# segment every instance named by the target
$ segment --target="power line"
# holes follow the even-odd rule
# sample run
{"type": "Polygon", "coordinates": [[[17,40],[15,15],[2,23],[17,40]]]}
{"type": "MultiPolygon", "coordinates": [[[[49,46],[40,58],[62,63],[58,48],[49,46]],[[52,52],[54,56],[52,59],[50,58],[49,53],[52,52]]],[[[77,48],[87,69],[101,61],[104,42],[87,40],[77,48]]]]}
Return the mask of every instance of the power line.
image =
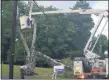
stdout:
{"type": "Polygon", "coordinates": [[[44,15],[46,19],[51,20],[50,17],[48,17],[46,13],[41,9],[36,1],[37,0],[33,0],[35,4],[40,10],[44,15]]]}
{"type": "Polygon", "coordinates": [[[40,8],[37,2],[35,1],[37,0],[33,0],[35,4],[41,11],[44,15],[44,16],[48,17],[47,16],[43,10],[41,9],[40,8]]]}

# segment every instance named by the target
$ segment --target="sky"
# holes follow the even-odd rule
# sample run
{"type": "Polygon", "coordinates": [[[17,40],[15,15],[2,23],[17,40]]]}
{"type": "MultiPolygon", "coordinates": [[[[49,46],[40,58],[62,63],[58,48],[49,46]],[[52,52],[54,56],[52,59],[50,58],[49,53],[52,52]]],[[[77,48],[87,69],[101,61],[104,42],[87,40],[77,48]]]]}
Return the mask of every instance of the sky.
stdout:
{"type": "MultiPolygon", "coordinates": [[[[38,4],[43,6],[46,7],[47,7],[51,5],[54,7],[65,10],[69,10],[69,8],[74,6],[76,2],[77,1],[37,1],[38,4]]],[[[92,8],[93,9],[104,9],[108,10],[108,1],[90,1],[90,5],[92,8]]],[[[99,34],[106,20],[105,18],[98,29],[97,33],[94,35],[97,36],[99,34]]],[[[108,39],[108,22],[105,28],[102,33],[103,34],[107,36],[108,39]]],[[[94,23],[96,24],[97,22],[98,17],[94,15],[91,15],[92,18],[94,23]]],[[[91,33],[93,30],[92,28],[91,33]]]]}
{"type": "MultiPolygon", "coordinates": [[[[93,5],[92,6],[93,9],[104,9],[108,10],[108,1],[95,1],[97,2],[93,5]]],[[[102,29],[104,24],[105,24],[106,19],[105,17],[99,28],[98,29],[96,36],[97,36],[97,35],[101,30],[102,29]]],[[[108,22],[107,25],[105,27],[103,32],[101,33],[107,36],[108,39],[108,22]]],[[[92,16],[94,23],[96,23],[98,18],[100,18],[94,15],[92,15],[92,16]]],[[[92,28],[92,30],[93,30],[93,29],[92,28]]]]}

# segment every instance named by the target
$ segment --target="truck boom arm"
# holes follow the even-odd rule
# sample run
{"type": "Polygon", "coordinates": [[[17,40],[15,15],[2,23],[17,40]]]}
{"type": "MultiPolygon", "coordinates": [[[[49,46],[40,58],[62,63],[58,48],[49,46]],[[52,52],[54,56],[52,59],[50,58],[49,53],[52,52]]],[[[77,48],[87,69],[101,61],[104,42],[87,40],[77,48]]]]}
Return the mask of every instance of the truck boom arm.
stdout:
{"type": "MultiPolygon", "coordinates": [[[[104,12],[98,15],[101,17],[99,18],[97,23],[95,25],[92,33],[91,34],[91,35],[84,49],[84,56],[85,54],[86,58],[90,59],[93,58],[97,58],[101,57],[97,55],[98,54],[93,53],[94,46],[95,46],[98,40],[96,42],[91,51],[90,49],[92,45],[92,41],[98,28],[100,25],[103,19],[106,15],[104,15],[104,12]]],[[[107,22],[108,21],[106,21],[104,26],[102,27],[106,27],[105,26],[107,22]]],[[[102,32],[102,31],[101,30],[101,32],[102,32]]],[[[101,33],[100,32],[100,34],[101,34],[101,33]]],[[[98,36],[98,38],[99,38],[99,37],[98,36]]]]}
{"type": "MultiPolygon", "coordinates": [[[[73,13],[86,14],[99,14],[105,12],[106,10],[92,9],[83,9],[79,10],[64,10],[50,11],[45,11],[44,13],[47,14],[54,14],[67,13],[73,13]]],[[[41,12],[32,12],[31,15],[39,15],[44,14],[41,12]]],[[[107,13],[104,14],[107,16],[107,13]]]]}
{"type": "MultiPolygon", "coordinates": [[[[66,11],[62,10],[54,11],[45,11],[44,13],[47,14],[53,14],[68,13],[72,13],[87,14],[98,14],[102,13],[99,21],[97,25],[96,25],[93,33],[89,39],[88,43],[87,43],[85,48],[84,51],[84,52],[87,51],[88,47],[89,47],[90,43],[91,42],[93,37],[95,33],[103,18],[103,17],[107,17],[107,15],[108,15],[106,10],[100,10],[86,9],[87,10],[84,9],[82,10],[72,10],[66,11]]],[[[28,53],[27,57],[29,58],[27,58],[28,64],[27,65],[20,67],[23,69],[24,69],[24,67],[27,74],[29,70],[29,72],[33,71],[33,70],[35,66],[35,60],[36,62],[35,57],[35,55],[40,55],[44,57],[52,62],[56,64],[61,64],[62,66],[62,64],[45,55],[43,55],[39,52],[36,52],[35,49],[35,45],[34,47],[36,36],[36,30],[35,26],[36,28],[36,23],[34,23],[34,29],[35,29],[33,33],[34,33],[33,36],[32,46],[30,50],[32,51],[28,52],[26,53],[28,53]]],[[[35,15],[37,15],[44,14],[41,12],[32,12],[33,2],[30,7],[29,17],[31,21],[32,18],[31,17],[35,15]]],[[[86,57],[89,57],[90,55],[87,56],[85,53],[86,57]]],[[[29,50],[28,48],[27,51],[29,50]]],[[[27,46],[26,44],[25,46],[27,46]]]]}

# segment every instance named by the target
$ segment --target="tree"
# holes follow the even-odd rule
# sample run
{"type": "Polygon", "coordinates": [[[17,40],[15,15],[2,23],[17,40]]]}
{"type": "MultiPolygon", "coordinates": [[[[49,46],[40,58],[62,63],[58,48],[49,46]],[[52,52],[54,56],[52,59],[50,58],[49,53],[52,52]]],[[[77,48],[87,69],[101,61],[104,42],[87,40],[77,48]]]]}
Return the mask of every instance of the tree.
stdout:
{"type": "Polygon", "coordinates": [[[2,44],[2,52],[1,50],[2,54],[1,52],[2,56],[2,60],[5,61],[6,61],[7,56],[6,58],[7,54],[8,49],[9,51],[10,45],[11,36],[11,32],[12,22],[11,24],[12,19],[11,21],[12,15],[12,1],[4,1],[0,2],[2,3],[2,14],[1,18],[2,20],[1,24],[2,28],[1,26],[2,31],[1,34],[2,32],[1,36],[2,40],[1,46],[2,44]]]}
{"type": "MultiPolygon", "coordinates": [[[[82,51],[87,41],[90,34],[90,30],[94,24],[93,23],[90,15],[71,14],[53,14],[47,15],[48,14],[44,15],[38,15],[35,17],[34,18],[36,19],[37,27],[36,36],[37,34],[36,42],[36,46],[35,44],[36,50],[37,51],[39,51],[55,59],[61,59],[69,57],[73,59],[74,56],[82,56],[82,51]]],[[[24,50],[25,51],[19,36],[19,34],[16,30],[17,34],[16,38],[19,40],[17,41],[16,42],[15,59],[15,61],[18,61],[19,59],[23,61],[26,54],[24,54],[24,50]]],[[[19,8],[20,16],[25,14],[28,15],[29,7],[29,5],[25,4],[22,1],[18,3],[19,8]]],[[[25,30],[22,30],[23,35],[24,35],[26,40],[29,47],[31,46],[32,34],[32,30],[28,29],[23,29],[25,30]]],[[[45,8],[43,6],[39,6],[39,9],[34,3],[33,10],[34,11],[39,11],[42,9],[43,11],[47,11],[58,10],[58,9],[52,6],[45,8]]],[[[89,6],[88,3],[82,2],[84,3],[77,2],[73,9],[77,9],[81,8],[81,7],[85,9],[90,7],[89,6]]],[[[12,35],[11,34],[11,27],[7,27],[7,26],[6,22],[3,22],[1,25],[6,27],[2,27],[4,31],[4,37],[7,37],[5,28],[10,31],[9,33],[8,35],[10,38],[9,34],[12,35]]],[[[11,15],[11,11],[6,9],[5,8],[3,14],[3,19],[1,20],[5,20],[4,19],[7,14],[6,13],[9,15],[11,15]]],[[[42,63],[45,60],[41,58],[42,59],[37,59],[37,61],[42,63]]],[[[12,18],[10,17],[11,16],[7,16],[7,20],[12,18]]],[[[40,65],[47,64],[45,63],[44,63],[40,65]]],[[[10,2],[10,6],[12,5],[10,2]]],[[[12,24],[8,25],[11,26],[11,25],[12,24]]],[[[19,24],[18,25],[19,27],[19,24]]]]}
{"type": "MultiPolygon", "coordinates": [[[[1,26],[2,30],[2,60],[5,61],[6,61],[8,56],[9,56],[10,48],[11,36],[11,32],[12,28],[11,30],[12,26],[12,1],[2,1],[2,18],[1,16],[2,22],[1,21],[2,28],[1,26]]],[[[21,15],[20,13],[21,16],[24,12],[23,11],[28,11],[27,7],[28,9],[27,5],[25,8],[25,4],[21,3],[23,2],[18,1],[19,9],[22,9],[20,11],[21,15]]],[[[17,38],[18,36],[18,32],[16,36],[17,38]]],[[[28,14],[27,12],[25,13],[28,14]]],[[[16,51],[15,54],[16,56],[16,51]]],[[[22,49],[23,51],[23,48],[22,49]]]]}
{"type": "MultiPolygon", "coordinates": [[[[93,27],[94,25],[93,21],[91,17],[91,15],[87,14],[89,15],[84,14],[82,15],[75,13],[77,14],[70,14],[69,17],[72,21],[72,22],[74,25],[75,30],[76,34],[73,36],[76,36],[72,38],[74,38],[73,41],[75,43],[79,50],[84,50],[82,49],[86,46],[85,45],[87,42],[90,35],[90,31],[93,27]]],[[[92,8],[88,5],[90,4],[85,1],[77,1],[77,2],[73,8],[71,8],[72,10],[77,9],[90,9],[92,8]]]]}
{"type": "Polygon", "coordinates": [[[79,0],[81,1],[77,1],[74,7],[70,9],[91,9],[91,6],[90,8],[89,3],[84,0],[83,1],[79,0]]]}
{"type": "Polygon", "coordinates": [[[95,47],[94,52],[95,52],[100,55],[103,56],[104,55],[104,51],[107,50],[108,50],[108,41],[105,35],[101,34],[99,39],[95,47]]]}

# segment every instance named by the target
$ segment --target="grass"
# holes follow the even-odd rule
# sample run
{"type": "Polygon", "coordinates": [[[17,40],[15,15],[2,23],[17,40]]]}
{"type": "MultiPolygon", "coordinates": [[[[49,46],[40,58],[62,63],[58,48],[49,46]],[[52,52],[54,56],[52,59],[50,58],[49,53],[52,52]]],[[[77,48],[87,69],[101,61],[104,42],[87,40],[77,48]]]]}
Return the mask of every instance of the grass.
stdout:
{"type": "MultiPolygon", "coordinates": [[[[33,79],[51,79],[52,78],[51,73],[52,75],[52,68],[44,68],[36,67],[35,70],[36,73],[38,73],[38,75],[32,76],[25,76],[26,78],[33,79]]],[[[9,74],[9,65],[5,64],[2,64],[2,78],[4,76],[8,76],[9,74]]],[[[18,66],[14,65],[14,77],[20,78],[20,66],[18,66]]]]}
{"type": "MultiPolygon", "coordinates": [[[[52,73],[52,70],[54,69],[50,68],[44,68],[36,67],[35,70],[36,73],[38,73],[38,75],[32,76],[25,76],[26,79],[52,79],[52,75],[51,77],[52,73]]],[[[9,72],[9,65],[7,64],[3,64],[1,65],[2,67],[2,77],[3,77],[7,76],[8,78],[9,72]]],[[[14,65],[14,77],[18,79],[20,79],[20,66],[14,65]]],[[[57,79],[63,79],[61,77],[57,77],[57,79]]]]}

